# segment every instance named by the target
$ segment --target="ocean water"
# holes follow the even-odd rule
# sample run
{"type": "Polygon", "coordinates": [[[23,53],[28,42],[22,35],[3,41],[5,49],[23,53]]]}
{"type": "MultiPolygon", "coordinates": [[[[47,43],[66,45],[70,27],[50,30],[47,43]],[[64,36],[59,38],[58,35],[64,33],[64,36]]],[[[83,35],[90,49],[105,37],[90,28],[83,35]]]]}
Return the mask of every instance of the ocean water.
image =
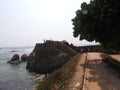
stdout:
{"type": "Polygon", "coordinates": [[[13,47],[15,48],[11,47],[13,48],[0,48],[0,90],[31,90],[32,87],[36,81],[39,76],[39,78],[41,77],[42,79],[42,75],[38,75],[33,73],[31,73],[26,70],[26,66],[27,62],[24,62],[18,65],[12,65],[8,63],[5,62],[9,61],[14,54],[19,54],[21,56],[23,54],[30,54],[33,49],[33,47],[13,47]]]}

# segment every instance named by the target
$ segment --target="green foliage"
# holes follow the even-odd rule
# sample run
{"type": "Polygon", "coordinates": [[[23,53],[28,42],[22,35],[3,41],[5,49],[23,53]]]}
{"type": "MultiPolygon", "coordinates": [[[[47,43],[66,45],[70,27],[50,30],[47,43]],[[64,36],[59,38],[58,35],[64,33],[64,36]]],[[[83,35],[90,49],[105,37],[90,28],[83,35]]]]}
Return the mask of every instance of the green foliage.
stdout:
{"type": "Polygon", "coordinates": [[[95,41],[100,43],[106,48],[112,49],[113,50],[120,51],[120,19],[120,0],[91,0],[88,4],[84,2],[81,5],[81,9],[76,11],[76,15],[74,19],[72,19],[72,20],[74,27],[73,26],[74,32],[73,31],[74,37],[80,37],[80,40],[87,39],[85,40],[92,41],[96,40],[95,41]]]}
{"type": "Polygon", "coordinates": [[[74,56],[69,62],[64,65],[63,66],[63,67],[57,70],[51,74],[41,82],[39,84],[37,88],[37,90],[64,90],[62,89],[66,86],[64,85],[67,85],[68,81],[72,76],[74,71],[74,68],[77,63],[79,55],[78,53],[78,55],[74,56]]]}

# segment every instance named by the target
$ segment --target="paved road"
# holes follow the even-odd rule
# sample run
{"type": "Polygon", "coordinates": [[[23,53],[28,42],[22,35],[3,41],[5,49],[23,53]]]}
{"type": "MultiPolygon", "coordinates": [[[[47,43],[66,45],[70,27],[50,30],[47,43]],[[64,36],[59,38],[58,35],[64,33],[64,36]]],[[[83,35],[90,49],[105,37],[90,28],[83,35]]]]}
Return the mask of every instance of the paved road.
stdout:
{"type": "Polygon", "coordinates": [[[105,64],[104,63],[100,57],[100,53],[87,53],[87,64],[85,72],[85,81],[84,88],[82,89],[87,90],[120,90],[120,71],[115,69],[116,68],[112,68],[112,67],[105,64]]]}

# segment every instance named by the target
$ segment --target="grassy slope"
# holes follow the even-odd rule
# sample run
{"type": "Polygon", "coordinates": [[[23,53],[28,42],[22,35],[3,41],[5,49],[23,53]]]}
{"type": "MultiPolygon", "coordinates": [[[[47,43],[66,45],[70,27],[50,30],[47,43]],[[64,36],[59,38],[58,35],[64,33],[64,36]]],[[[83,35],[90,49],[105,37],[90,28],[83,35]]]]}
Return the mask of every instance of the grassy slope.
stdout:
{"type": "Polygon", "coordinates": [[[77,63],[78,57],[79,59],[80,54],[77,55],[72,58],[71,57],[71,61],[70,59],[69,62],[64,65],[63,66],[63,67],[50,74],[50,75],[41,82],[39,82],[39,83],[36,90],[64,90],[64,88],[68,83],[68,81],[72,76],[74,72],[75,66],[77,63]]]}

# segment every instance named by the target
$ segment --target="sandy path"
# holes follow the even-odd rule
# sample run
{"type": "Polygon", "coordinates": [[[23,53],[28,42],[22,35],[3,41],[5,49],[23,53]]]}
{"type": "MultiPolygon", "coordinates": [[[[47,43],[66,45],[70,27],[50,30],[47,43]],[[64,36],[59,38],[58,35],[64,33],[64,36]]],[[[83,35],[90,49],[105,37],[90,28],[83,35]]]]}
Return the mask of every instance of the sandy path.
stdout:
{"type": "Polygon", "coordinates": [[[79,57],[79,59],[75,69],[75,72],[72,78],[71,79],[69,84],[65,90],[80,90],[80,88],[81,88],[83,83],[84,69],[85,62],[86,58],[86,54],[85,53],[83,54],[79,57]]]}
{"type": "Polygon", "coordinates": [[[108,66],[103,63],[99,55],[101,54],[99,53],[88,53],[87,56],[87,66],[85,72],[86,73],[85,78],[85,84],[83,90],[120,90],[120,84],[119,86],[120,82],[120,72],[116,70],[115,69],[108,66]]]}

